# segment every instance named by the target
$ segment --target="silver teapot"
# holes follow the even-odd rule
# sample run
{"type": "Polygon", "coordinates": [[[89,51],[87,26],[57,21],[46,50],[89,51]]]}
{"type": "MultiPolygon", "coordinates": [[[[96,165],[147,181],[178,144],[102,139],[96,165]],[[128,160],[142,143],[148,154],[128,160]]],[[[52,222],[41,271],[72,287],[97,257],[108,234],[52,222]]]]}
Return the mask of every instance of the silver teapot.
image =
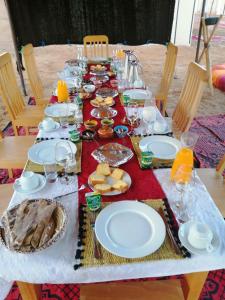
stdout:
{"type": "Polygon", "coordinates": [[[138,72],[138,61],[136,60],[134,60],[130,62],[129,73],[128,79],[129,83],[134,84],[134,82],[139,81],[140,79],[138,72]]]}
{"type": "Polygon", "coordinates": [[[125,54],[125,57],[124,70],[122,78],[127,80],[129,75],[130,63],[132,61],[137,59],[138,58],[134,55],[132,50],[123,50],[125,54]]]}

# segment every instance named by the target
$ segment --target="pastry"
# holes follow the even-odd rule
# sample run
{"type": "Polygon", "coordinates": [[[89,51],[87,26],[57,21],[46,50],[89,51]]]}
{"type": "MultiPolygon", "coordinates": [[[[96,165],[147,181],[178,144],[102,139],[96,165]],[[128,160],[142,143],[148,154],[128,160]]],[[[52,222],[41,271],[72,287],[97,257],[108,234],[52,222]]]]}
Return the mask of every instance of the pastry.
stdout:
{"type": "Polygon", "coordinates": [[[111,174],[111,170],[110,169],[109,164],[105,163],[102,163],[98,164],[98,165],[96,169],[96,173],[99,175],[103,175],[107,176],[111,174]]]}
{"type": "Polygon", "coordinates": [[[99,192],[100,194],[104,194],[111,191],[111,185],[107,184],[98,184],[94,186],[95,191],[99,192]]]}
{"type": "Polygon", "coordinates": [[[122,178],[124,174],[124,171],[121,169],[117,168],[115,169],[114,169],[111,175],[111,177],[117,180],[123,179],[122,178]]]}
{"type": "Polygon", "coordinates": [[[112,188],[115,190],[117,190],[123,193],[124,192],[128,189],[128,184],[122,180],[118,180],[115,184],[112,185],[112,188]]]}
{"type": "Polygon", "coordinates": [[[90,176],[90,180],[92,185],[101,184],[105,183],[105,176],[100,174],[93,174],[90,176]]]}

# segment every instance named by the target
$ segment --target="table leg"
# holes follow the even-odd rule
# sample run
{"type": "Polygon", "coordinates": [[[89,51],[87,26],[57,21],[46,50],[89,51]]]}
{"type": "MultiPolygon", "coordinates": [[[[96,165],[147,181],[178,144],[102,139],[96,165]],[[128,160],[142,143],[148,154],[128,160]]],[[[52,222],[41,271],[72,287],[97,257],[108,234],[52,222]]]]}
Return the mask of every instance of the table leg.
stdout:
{"type": "Polygon", "coordinates": [[[196,273],[192,273],[186,274],[184,275],[184,279],[182,282],[182,286],[185,300],[198,300],[203,287],[206,279],[208,275],[208,272],[198,272],[196,273]]]}
{"type": "Polygon", "coordinates": [[[17,285],[19,289],[21,296],[23,300],[40,300],[41,298],[41,285],[39,284],[35,284],[18,281],[17,280],[17,285]]]}

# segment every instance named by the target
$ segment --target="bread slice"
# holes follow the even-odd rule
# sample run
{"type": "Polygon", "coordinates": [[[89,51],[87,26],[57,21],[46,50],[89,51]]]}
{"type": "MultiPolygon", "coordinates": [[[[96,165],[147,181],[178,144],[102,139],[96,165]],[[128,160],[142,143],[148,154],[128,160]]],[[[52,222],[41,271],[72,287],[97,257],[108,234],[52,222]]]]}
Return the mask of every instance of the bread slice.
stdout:
{"type": "Polygon", "coordinates": [[[98,164],[98,165],[96,169],[96,173],[99,175],[102,175],[107,176],[111,174],[111,170],[110,169],[109,164],[105,163],[102,163],[98,164]]]}
{"type": "Polygon", "coordinates": [[[116,168],[115,168],[112,173],[111,176],[112,177],[117,180],[123,179],[122,178],[124,174],[124,171],[122,169],[116,168]]]}
{"type": "Polygon", "coordinates": [[[105,183],[106,179],[105,181],[105,177],[104,175],[100,175],[95,173],[90,176],[90,180],[92,184],[92,185],[101,184],[105,183]]]}
{"type": "Polygon", "coordinates": [[[111,185],[107,184],[96,184],[94,187],[95,191],[100,192],[98,193],[103,194],[111,191],[111,185]]]}
{"type": "Polygon", "coordinates": [[[121,192],[125,192],[128,188],[128,184],[122,180],[119,180],[114,184],[112,186],[113,189],[121,192]]]}

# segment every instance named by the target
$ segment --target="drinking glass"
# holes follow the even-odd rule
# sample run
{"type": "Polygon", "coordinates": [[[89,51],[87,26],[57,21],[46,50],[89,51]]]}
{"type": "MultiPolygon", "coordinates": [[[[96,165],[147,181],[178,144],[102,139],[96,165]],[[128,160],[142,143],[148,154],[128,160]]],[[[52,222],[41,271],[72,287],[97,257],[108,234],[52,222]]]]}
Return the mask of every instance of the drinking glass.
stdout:
{"type": "Polygon", "coordinates": [[[156,122],[156,110],[155,106],[150,104],[151,105],[145,105],[143,109],[142,115],[142,119],[145,125],[146,134],[148,135],[152,133],[153,132],[154,124],[155,120],[156,122]]]}
{"type": "Polygon", "coordinates": [[[69,93],[67,85],[65,81],[59,80],[57,84],[57,90],[58,102],[63,102],[67,101],[69,97],[69,93]]]}
{"type": "Polygon", "coordinates": [[[131,127],[131,129],[129,133],[129,135],[132,135],[134,133],[134,129],[137,125],[138,121],[138,104],[135,102],[129,102],[127,106],[127,108],[126,110],[128,123],[131,127]]]}
{"type": "MultiPolygon", "coordinates": [[[[183,132],[181,135],[180,140],[183,147],[191,149],[193,152],[194,150],[194,148],[198,140],[199,136],[197,133],[188,131],[189,132],[183,132]]],[[[195,168],[193,163],[193,179],[194,185],[196,182],[196,176],[197,176],[195,168]]]]}
{"type": "Polygon", "coordinates": [[[54,183],[57,179],[58,175],[57,174],[57,168],[56,163],[54,163],[51,161],[46,160],[46,161],[43,162],[44,170],[46,179],[48,183],[54,183]]]}
{"type": "Polygon", "coordinates": [[[60,182],[64,184],[68,184],[72,181],[71,180],[68,174],[68,168],[71,164],[71,159],[74,155],[71,148],[69,143],[65,141],[61,141],[57,143],[55,147],[55,159],[57,164],[63,168],[62,175],[60,178],[60,182]]]}
{"type": "Polygon", "coordinates": [[[83,117],[82,110],[78,108],[79,109],[75,110],[74,117],[77,129],[80,128],[83,121],[83,117]]]}
{"type": "Polygon", "coordinates": [[[173,209],[179,222],[182,223],[188,221],[189,217],[187,208],[191,205],[188,202],[189,198],[188,195],[189,195],[191,191],[190,187],[190,183],[192,176],[192,168],[188,166],[180,166],[177,170],[174,176],[174,182],[176,190],[179,192],[179,197],[175,201],[174,206],[173,204],[173,209]]]}
{"type": "Polygon", "coordinates": [[[66,105],[64,110],[61,112],[61,116],[59,117],[59,121],[61,126],[63,129],[68,128],[69,122],[68,118],[69,116],[69,107],[68,103],[64,104],[66,105]]]}

